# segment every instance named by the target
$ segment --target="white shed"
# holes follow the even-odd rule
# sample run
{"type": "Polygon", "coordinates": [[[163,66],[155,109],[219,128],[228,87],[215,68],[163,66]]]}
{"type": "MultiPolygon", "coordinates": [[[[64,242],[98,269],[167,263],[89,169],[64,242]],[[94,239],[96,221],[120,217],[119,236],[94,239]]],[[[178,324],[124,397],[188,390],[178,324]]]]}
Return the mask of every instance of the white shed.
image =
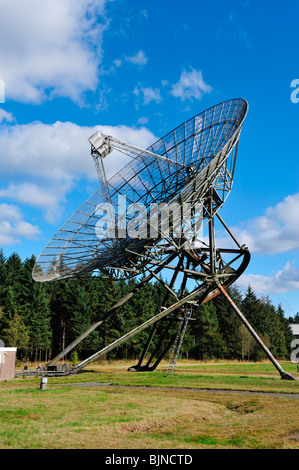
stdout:
{"type": "Polygon", "coordinates": [[[293,334],[297,340],[298,338],[299,340],[299,324],[293,323],[295,324],[290,324],[291,329],[292,329],[293,334]]]}
{"type": "Polygon", "coordinates": [[[10,380],[14,378],[16,353],[17,349],[18,348],[10,347],[0,347],[0,381],[6,380],[10,380]]]}

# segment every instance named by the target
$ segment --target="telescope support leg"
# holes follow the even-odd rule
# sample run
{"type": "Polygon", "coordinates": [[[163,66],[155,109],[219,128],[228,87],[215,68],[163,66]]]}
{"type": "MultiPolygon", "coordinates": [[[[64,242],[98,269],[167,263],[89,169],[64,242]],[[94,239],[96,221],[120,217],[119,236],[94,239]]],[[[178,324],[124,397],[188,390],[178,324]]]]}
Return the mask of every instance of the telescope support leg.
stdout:
{"type": "Polygon", "coordinates": [[[280,374],[282,380],[298,380],[290,374],[284,371],[280,364],[277,361],[269,350],[258,335],[245,317],[222,286],[217,280],[216,284],[221,293],[225,296],[228,301],[243,323],[258,343],[265,353],[269,359],[278,371],[280,374]]]}

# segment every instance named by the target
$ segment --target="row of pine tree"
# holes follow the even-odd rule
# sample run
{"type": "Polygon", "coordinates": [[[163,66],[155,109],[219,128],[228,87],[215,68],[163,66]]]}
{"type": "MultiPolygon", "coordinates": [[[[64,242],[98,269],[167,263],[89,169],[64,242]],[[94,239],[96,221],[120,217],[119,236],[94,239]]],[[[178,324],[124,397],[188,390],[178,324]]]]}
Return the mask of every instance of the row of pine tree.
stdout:
{"type": "MultiPolygon", "coordinates": [[[[0,250],[0,338],[6,346],[18,347],[18,359],[25,361],[48,361],[61,351],[90,325],[95,322],[119,299],[134,288],[136,281],[111,281],[90,275],[73,279],[43,283],[38,283],[32,280],[32,269],[35,263],[35,256],[22,261],[17,253],[11,254],[7,259],[0,250]]],[[[220,359],[259,360],[263,358],[263,353],[223,296],[219,296],[200,306],[186,332],[181,352],[182,357],[192,359],[220,359]]],[[[75,351],[80,359],[87,357],[153,316],[160,310],[165,289],[157,282],[152,284],[148,284],[119,309],[77,346],[75,351]]],[[[292,334],[289,324],[293,321],[299,320],[299,314],[293,319],[287,319],[281,305],[275,308],[268,297],[258,298],[249,285],[246,293],[242,294],[235,288],[230,288],[230,295],[273,354],[279,359],[290,359],[292,334]]],[[[135,360],[139,358],[150,331],[146,330],[112,351],[108,358],[114,359],[125,358],[135,360]]],[[[177,324],[174,320],[162,342],[161,350],[167,345],[177,330],[177,324]]],[[[162,329],[157,328],[151,348],[159,341],[162,329]]]]}

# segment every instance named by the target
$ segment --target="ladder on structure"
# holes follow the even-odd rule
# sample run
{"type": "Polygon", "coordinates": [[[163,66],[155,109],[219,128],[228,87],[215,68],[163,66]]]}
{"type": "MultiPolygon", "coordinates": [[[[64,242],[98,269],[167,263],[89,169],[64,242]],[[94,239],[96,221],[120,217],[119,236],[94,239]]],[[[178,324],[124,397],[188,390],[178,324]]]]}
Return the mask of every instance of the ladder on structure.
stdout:
{"type": "Polygon", "coordinates": [[[193,307],[191,304],[187,304],[185,308],[184,314],[181,321],[173,346],[171,355],[167,371],[166,372],[166,377],[170,372],[172,376],[173,375],[176,365],[177,360],[181,349],[182,344],[186,330],[189,321],[192,317],[193,313],[193,307]]]}

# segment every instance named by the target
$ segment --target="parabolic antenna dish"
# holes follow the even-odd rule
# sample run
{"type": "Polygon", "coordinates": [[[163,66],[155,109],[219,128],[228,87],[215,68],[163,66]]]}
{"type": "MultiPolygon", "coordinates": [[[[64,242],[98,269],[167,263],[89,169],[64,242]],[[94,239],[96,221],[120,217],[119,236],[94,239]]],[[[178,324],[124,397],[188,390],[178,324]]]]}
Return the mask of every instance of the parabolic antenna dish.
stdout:
{"type": "MultiPolygon", "coordinates": [[[[213,191],[213,211],[203,210],[201,226],[208,222],[223,204],[231,189],[234,173],[235,156],[234,151],[237,146],[243,122],[247,113],[248,105],[244,99],[233,99],[219,104],[195,116],[176,128],[144,150],[119,141],[111,136],[105,136],[98,132],[90,138],[92,154],[100,176],[101,186],[67,221],[56,233],[41,253],[33,270],[33,278],[40,282],[68,278],[96,270],[112,277],[118,278],[120,274],[129,277],[139,274],[146,268],[149,251],[160,244],[166,239],[171,243],[185,245],[186,249],[190,249],[191,241],[184,230],[184,236],[175,236],[158,224],[156,233],[151,232],[149,213],[153,205],[161,209],[161,204],[176,204],[180,211],[185,204],[189,204],[192,212],[198,204],[203,203],[207,194],[213,191]],[[107,181],[105,175],[103,160],[113,150],[118,150],[131,157],[129,163],[107,181]],[[113,219],[115,223],[113,229],[109,221],[113,219]],[[147,223],[143,224],[145,214],[147,223]]],[[[192,219],[190,226],[196,222],[192,219]]]]}
{"type": "Polygon", "coordinates": [[[41,282],[72,277],[97,270],[102,274],[117,279],[121,276],[128,278],[143,273],[132,289],[107,310],[47,365],[47,373],[51,373],[53,367],[86,337],[149,282],[155,279],[163,285],[165,292],[158,313],[78,364],[69,373],[75,373],[151,326],[149,334],[138,362],[128,370],[147,371],[154,370],[172,347],[167,373],[173,373],[188,323],[195,315],[199,306],[220,294],[226,297],[235,312],[284,379],[294,380],[293,376],[285,372],[228,294],[228,289],[245,270],[250,260],[250,254],[246,246],[239,243],[218,213],[232,187],[236,159],[241,129],[248,110],[248,103],[242,99],[234,99],[219,104],[195,116],[172,131],[145,150],[97,132],[89,139],[101,186],[73,215],[58,231],[41,253],[33,270],[33,279],[41,282]],[[126,154],[131,161],[107,181],[104,161],[114,149],[126,154]],[[221,240],[233,242],[234,247],[223,247],[216,243],[214,221],[216,217],[230,238],[221,240]],[[164,281],[160,275],[163,269],[171,272],[170,281],[164,281]],[[170,328],[179,323],[176,335],[170,335],[170,328]],[[160,333],[157,343],[152,340],[158,329],[160,333]],[[207,224],[208,234],[204,237],[202,229],[207,224]]]}

